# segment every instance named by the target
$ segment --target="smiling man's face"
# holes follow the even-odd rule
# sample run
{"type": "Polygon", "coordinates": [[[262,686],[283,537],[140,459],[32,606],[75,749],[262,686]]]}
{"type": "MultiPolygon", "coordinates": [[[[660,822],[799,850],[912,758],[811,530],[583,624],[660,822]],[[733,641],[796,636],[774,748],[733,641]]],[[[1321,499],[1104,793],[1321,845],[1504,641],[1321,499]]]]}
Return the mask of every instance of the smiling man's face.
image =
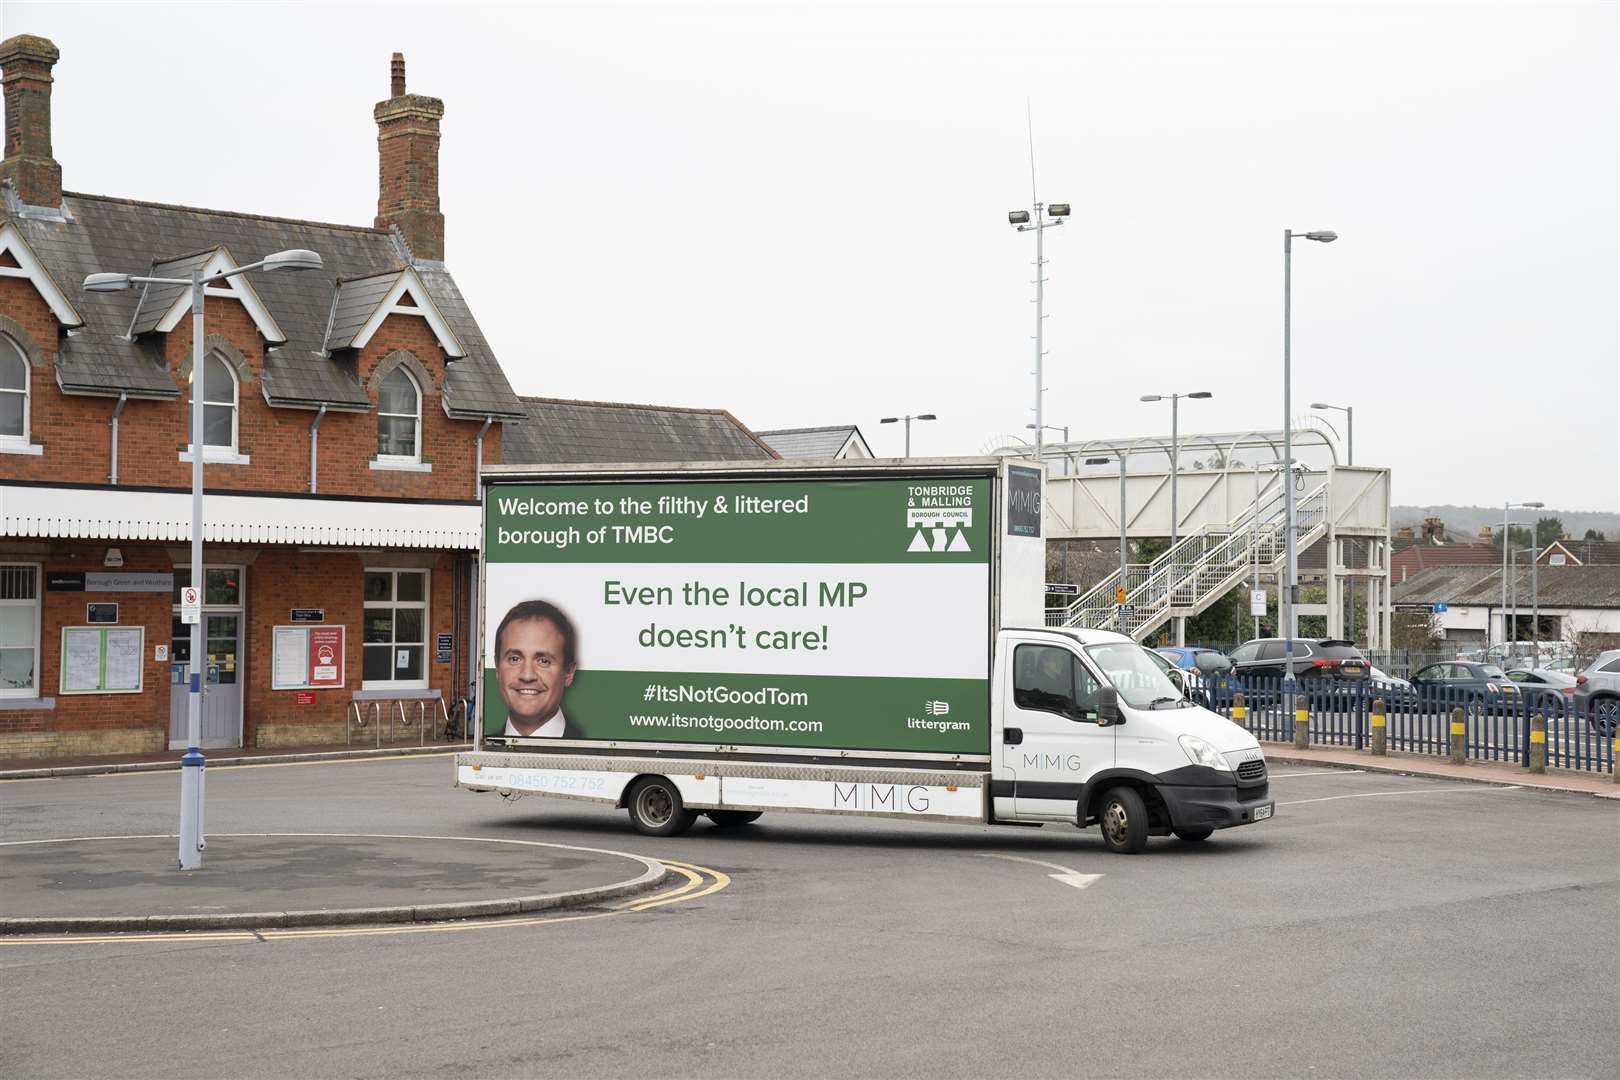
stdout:
{"type": "Polygon", "coordinates": [[[503,698],[508,707],[510,723],[523,735],[530,735],[559,711],[566,689],[573,683],[575,668],[564,666],[564,637],[552,620],[542,617],[511,622],[505,627],[497,660],[497,675],[503,698]]]}

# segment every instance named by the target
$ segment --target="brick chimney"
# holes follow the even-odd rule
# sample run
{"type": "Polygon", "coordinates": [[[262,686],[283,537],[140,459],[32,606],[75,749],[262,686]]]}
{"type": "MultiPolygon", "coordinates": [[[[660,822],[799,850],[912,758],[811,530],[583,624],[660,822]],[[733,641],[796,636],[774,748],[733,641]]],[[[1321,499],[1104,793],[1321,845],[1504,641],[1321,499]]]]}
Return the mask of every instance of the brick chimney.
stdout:
{"type": "Polygon", "coordinates": [[[1423,519],[1422,526],[1422,542],[1426,544],[1437,544],[1444,543],[1446,539],[1445,528],[1442,519],[1436,516],[1428,516],[1423,519]]]}
{"type": "Polygon", "coordinates": [[[402,53],[393,53],[391,64],[391,97],[375,105],[374,114],[378,126],[379,178],[378,227],[398,226],[415,258],[438,261],[444,259],[444,220],[440,210],[438,185],[439,123],[445,107],[440,99],[406,93],[405,62],[402,53]]]}
{"type": "Polygon", "coordinates": [[[62,203],[61,168],[52,156],[50,99],[53,67],[59,57],[59,49],[47,38],[24,34],[0,42],[0,69],[3,73],[5,136],[5,157],[0,163],[0,178],[10,180],[23,203],[59,209],[62,203]]]}

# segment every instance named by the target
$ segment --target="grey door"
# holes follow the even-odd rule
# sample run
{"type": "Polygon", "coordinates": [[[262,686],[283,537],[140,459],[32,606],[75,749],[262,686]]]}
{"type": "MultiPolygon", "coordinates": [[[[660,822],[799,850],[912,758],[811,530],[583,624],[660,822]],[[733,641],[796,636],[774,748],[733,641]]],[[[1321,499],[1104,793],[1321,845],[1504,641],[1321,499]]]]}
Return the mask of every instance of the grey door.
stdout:
{"type": "MultiPolygon", "coordinates": [[[[241,745],[242,688],[245,683],[241,637],[244,616],[239,612],[213,612],[205,610],[205,658],[200,746],[204,748],[235,748],[241,745]]],[[[171,709],[170,748],[185,748],[187,740],[188,706],[187,684],[190,656],[190,626],[182,623],[177,612],[174,616],[171,650],[171,709]]]]}

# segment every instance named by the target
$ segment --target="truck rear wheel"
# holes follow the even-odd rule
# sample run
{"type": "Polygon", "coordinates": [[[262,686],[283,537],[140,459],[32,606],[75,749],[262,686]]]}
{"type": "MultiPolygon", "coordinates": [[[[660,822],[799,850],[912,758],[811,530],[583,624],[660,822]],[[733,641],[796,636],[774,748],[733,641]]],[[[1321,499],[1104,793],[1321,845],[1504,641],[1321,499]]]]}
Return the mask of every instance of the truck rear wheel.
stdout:
{"type": "Polygon", "coordinates": [[[1145,849],[1148,837],[1148,813],[1143,799],[1135,789],[1127,786],[1118,786],[1106,793],[1099,808],[1098,821],[1108,850],[1121,854],[1138,854],[1145,849]]]}
{"type": "Polygon", "coordinates": [[[696,812],[686,809],[677,787],[664,776],[640,778],[632,787],[627,800],[629,814],[634,828],[643,834],[657,836],[678,836],[689,830],[696,820],[696,812]]]}
{"type": "Polygon", "coordinates": [[[750,824],[762,816],[762,812],[758,811],[723,810],[709,810],[707,815],[716,827],[729,828],[750,824]]]}

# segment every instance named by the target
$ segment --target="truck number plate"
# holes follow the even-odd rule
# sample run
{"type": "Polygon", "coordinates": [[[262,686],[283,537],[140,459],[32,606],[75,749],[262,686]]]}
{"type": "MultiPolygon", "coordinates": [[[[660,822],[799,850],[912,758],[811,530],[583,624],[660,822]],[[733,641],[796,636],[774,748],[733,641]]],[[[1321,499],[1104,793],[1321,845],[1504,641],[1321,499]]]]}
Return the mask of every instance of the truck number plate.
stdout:
{"type": "Polygon", "coordinates": [[[1253,818],[1256,822],[1270,818],[1273,814],[1274,808],[1274,804],[1270,804],[1258,808],[1254,811],[1253,818]]]}

